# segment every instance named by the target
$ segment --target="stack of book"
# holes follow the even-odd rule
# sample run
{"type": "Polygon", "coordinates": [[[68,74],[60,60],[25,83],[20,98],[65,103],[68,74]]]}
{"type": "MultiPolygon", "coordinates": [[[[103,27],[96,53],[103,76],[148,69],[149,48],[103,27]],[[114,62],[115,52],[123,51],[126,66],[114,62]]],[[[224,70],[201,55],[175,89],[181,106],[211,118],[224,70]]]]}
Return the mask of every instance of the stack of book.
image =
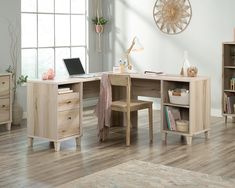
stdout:
{"type": "Polygon", "coordinates": [[[71,93],[73,92],[73,90],[69,88],[59,88],[58,90],[58,94],[62,94],[71,93]]]}
{"type": "Polygon", "coordinates": [[[234,112],[235,96],[233,93],[224,93],[224,113],[233,114],[234,112]]]}
{"type": "Polygon", "coordinates": [[[181,117],[180,113],[179,108],[173,107],[165,106],[165,110],[167,125],[169,130],[176,131],[176,122],[177,120],[181,120],[181,117]]]}

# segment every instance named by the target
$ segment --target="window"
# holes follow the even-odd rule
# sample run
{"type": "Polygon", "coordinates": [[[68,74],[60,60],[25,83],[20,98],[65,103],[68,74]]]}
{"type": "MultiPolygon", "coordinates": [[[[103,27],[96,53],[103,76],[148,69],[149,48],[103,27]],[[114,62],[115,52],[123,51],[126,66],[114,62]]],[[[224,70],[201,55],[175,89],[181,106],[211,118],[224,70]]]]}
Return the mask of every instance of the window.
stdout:
{"type": "Polygon", "coordinates": [[[86,0],[21,0],[21,34],[22,38],[21,42],[22,60],[22,74],[27,75],[31,78],[40,78],[42,74],[50,68],[54,69],[57,77],[68,75],[68,74],[63,62],[63,58],[80,57],[86,72],[88,68],[87,63],[86,20],[86,0]]]}

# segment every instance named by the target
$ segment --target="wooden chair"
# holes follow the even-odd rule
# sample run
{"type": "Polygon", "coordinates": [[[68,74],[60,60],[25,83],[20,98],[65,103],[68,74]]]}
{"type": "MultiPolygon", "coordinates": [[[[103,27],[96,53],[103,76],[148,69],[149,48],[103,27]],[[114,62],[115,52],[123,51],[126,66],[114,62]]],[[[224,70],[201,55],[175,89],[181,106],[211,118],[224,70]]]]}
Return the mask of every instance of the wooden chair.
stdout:
{"type": "Polygon", "coordinates": [[[120,75],[110,74],[109,77],[110,81],[112,86],[121,86],[126,88],[126,99],[122,100],[114,101],[112,101],[111,109],[112,111],[116,111],[126,113],[126,119],[125,117],[126,123],[126,145],[129,146],[130,144],[130,134],[131,126],[130,115],[132,111],[136,111],[144,109],[148,109],[149,119],[149,132],[150,142],[154,141],[153,140],[153,125],[152,106],[152,102],[139,100],[131,100],[131,79],[129,75],[120,75]]]}

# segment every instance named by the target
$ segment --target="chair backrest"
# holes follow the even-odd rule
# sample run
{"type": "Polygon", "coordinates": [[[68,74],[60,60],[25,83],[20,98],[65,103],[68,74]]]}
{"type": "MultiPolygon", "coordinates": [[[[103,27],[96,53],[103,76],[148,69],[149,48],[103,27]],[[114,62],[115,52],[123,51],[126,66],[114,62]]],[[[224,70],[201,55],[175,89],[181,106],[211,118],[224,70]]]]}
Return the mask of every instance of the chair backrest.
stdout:
{"type": "Polygon", "coordinates": [[[130,107],[130,103],[131,89],[131,80],[130,75],[122,75],[114,74],[110,74],[109,77],[111,84],[111,85],[115,86],[119,86],[126,87],[126,100],[128,107],[130,107]]]}

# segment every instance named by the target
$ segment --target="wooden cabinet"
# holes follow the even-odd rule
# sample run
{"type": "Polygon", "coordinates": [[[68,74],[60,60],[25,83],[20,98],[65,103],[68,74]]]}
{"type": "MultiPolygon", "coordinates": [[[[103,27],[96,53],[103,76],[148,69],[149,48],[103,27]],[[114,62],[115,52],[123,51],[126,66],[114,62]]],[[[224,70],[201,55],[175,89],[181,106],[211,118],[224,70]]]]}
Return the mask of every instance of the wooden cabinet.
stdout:
{"type": "Polygon", "coordinates": [[[235,42],[226,42],[228,43],[223,43],[223,53],[222,72],[222,113],[225,118],[226,123],[227,121],[227,117],[230,116],[234,118],[235,116],[235,70],[235,42]]]}
{"type": "Polygon", "coordinates": [[[7,126],[7,130],[11,130],[12,114],[12,103],[11,86],[11,74],[0,74],[0,124],[6,124],[7,126]]]}
{"type": "Polygon", "coordinates": [[[33,142],[33,138],[37,137],[41,138],[45,138],[50,141],[54,142],[55,150],[58,151],[60,150],[60,143],[65,140],[75,138],[78,145],[80,141],[80,137],[82,133],[81,125],[82,117],[82,110],[81,112],[82,104],[82,83],[61,83],[50,81],[40,81],[36,82],[27,82],[27,102],[28,116],[27,120],[28,130],[29,145],[32,146],[33,142]],[[67,89],[71,90],[68,92],[66,91],[59,94],[59,90],[65,90],[67,89]]]}
{"type": "Polygon", "coordinates": [[[206,137],[208,137],[210,122],[210,81],[207,79],[188,78],[190,79],[183,81],[177,80],[179,81],[166,80],[162,80],[161,83],[162,109],[161,107],[162,127],[163,139],[166,141],[168,133],[173,134],[181,135],[186,137],[187,144],[191,144],[193,136],[201,133],[205,133],[206,137]],[[175,130],[169,130],[169,127],[167,123],[166,107],[172,107],[179,112],[182,120],[187,120],[189,123],[187,130],[187,132],[182,132],[175,130]],[[189,90],[189,104],[185,105],[171,103],[169,98],[168,91],[176,89],[176,88],[189,90]]]}

